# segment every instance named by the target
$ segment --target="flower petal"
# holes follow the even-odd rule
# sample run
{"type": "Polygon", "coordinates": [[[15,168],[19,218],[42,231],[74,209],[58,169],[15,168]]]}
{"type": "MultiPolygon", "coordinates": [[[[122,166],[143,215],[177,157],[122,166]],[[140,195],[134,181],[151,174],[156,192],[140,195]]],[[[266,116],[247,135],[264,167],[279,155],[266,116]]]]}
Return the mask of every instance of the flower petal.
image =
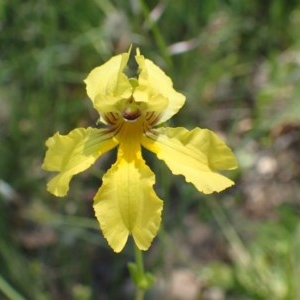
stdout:
{"type": "Polygon", "coordinates": [[[103,178],[103,183],[96,196],[94,204],[95,213],[103,233],[109,244],[115,252],[120,252],[125,245],[129,234],[132,234],[137,247],[142,250],[147,250],[150,246],[153,239],[156,235],[161,221],[162,202],[155,193],[152,187],[155,180],[154,175],[141,156],[137,154],[134,160],[127,161],[126,154],[124,156],[119,152],[117,161],[105,175],[103,178]]]}
{"type": "Polygon", "coordinates": [[[112,133],[110,133],[106,130],[102,129],[86,128],[88,129],[79,128],[72,131],[67,135],[61,135],[57,133],[52,137],[47,140],[46,145],[48,149],[42,166],[43,170],[60,172],[55,177],[51,179],[47,185],[47,190],[56,196],[64,196],[67,194],[72,176],[85,170],[92,165],[99,156],[117,145],[117,141],[112,138],[112,133]]]}
{"type": "Polygon", "coordinates": [[[129,80],[123,71],[127,64],[129,57],[131,49],[125,53],[117,55],[113,57],[108,61],[102,65],[93,69],[89,74],[85,80],[87,93],[96,108],[100,114],[106,112],[115,110],[115,104],[120,100],[124,98],[129,98],[132,93],[132,86],[129,80]]]}
{"type": "Polygon", "coordinates": [[[193,183],[198,190],[206,194],[214,192],[219,192],[234,184],[231,180],[214,171],[217,170],[225,170],[234,169],[238,166],[233,153],[223,142],[220,138],[211,131],[204,129],[196,128],[190,132],[184,128],[160,128],[142,137],[142,145],[149,150],[157,154],[157,157],[165,162],[174,174],[180,174],[185,176],[186,181],[193,183]]]}
{"type": "Polygon", "coordinates": [[[177,113],[178,111],[183,105],[185,101],[185,96],[180,93],[176,92],[173,88],[173,84],[170,78],[157,66],[151,61],[147,59],[146,60],[142,54],[141,56],[138,48],[135,58],[139,66],[140,72],[138,79],[139,84],[136,88],[133,94],[136,101],[140,101],[147,102],[148,106],[148,111],[153,111],[161,113],[161,117],[158,123],[161,123],[167,120],[177,113]],[[157,106],[160,102],[160,107],[157,106]],[[154,107],[152,109],[152,103],[154,107]]]}

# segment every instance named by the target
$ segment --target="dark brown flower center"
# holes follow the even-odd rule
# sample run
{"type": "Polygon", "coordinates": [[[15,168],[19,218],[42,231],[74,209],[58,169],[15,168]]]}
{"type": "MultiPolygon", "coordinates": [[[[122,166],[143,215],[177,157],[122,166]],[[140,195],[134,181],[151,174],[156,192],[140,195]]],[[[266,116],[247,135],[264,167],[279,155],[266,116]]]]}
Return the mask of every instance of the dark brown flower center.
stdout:
{"type": "Polygon", "coordinates": [[[141,111],[138,104],[136,102],[132,101],[128,103],[127,103],[122,113],[122,115],[125,121],[133,121],[137,119],[141,116],[141,111]]]}

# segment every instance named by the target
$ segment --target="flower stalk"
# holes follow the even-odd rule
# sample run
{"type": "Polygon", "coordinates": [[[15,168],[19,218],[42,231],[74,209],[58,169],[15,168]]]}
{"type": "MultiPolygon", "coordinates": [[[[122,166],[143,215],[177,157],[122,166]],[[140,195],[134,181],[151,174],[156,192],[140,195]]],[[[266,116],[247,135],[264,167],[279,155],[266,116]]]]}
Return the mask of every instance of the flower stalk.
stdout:
{"type": "Polygon", "coordinates": [[[136,287],[136,295],[135,300],[143,300],[146,290],[147,290],[154,284],[155,280],[154,276],[150,273],[149,272],[145,273],[144,268],[143,258],[143,254],[141,250],[135,245],[135,263],[129,263],[128,266],[130,274],[134,283],[136,287]]]}

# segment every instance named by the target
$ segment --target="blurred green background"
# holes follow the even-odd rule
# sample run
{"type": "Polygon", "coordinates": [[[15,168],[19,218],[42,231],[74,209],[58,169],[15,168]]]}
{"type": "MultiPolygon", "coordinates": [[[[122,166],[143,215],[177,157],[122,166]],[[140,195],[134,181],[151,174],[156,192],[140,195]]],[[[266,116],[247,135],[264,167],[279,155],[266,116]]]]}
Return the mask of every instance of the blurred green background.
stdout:
{"type": "Polygon", "coordinates": [[[94,168],[73,178],[69,195],[61,200],[46,192],[46,182],[51,175],[40,169],[45,151],[45,140],[57,131],[64,134],[76,127],[94,126],[98,117],[86,95],[83,80],[92,68],[101,64],[113,55],[126,51],[131,43],[162,68],[173,79],[175,88],[187,96],[186,106],[170,121],[170,126],[206,127],[218,133],[237,154],[240,169],[227,175],[236,181],[236,186],[218,195],[206,196],[200,194],[180,176],[173,176],[166,166],[149,154],[144,153],[157,177],[156,191],[164,201],[163,225],[151,248],[145,255],[146,265],[156,276],[156,284],[148,294],[148,299],[219,300],[281,299],[296,300],[300,299],[300,101],[300,0],[241,1],[237,0],[152,1],[138,0],[125,1],[93,0],[40,1],[2,0],[0,6],[0,299],[23,300],[45,300],[132,299],[133,287],[125,266],[132,258],[132,245],[128,244],[122,254],[115,254],[108,247],[99,229],[93,213],[92,200],[101,182],[101,177],[114,159],[114,155],[102,157],[94,168]]]}

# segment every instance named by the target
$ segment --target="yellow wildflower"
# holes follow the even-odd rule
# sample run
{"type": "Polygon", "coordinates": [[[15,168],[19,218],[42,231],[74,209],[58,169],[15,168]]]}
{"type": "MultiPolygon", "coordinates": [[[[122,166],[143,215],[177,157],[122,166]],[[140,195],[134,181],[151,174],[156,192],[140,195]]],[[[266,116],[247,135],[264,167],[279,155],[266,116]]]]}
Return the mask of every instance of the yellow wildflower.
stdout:
{"type": "Polygon", "coordinates": [[[153,190],[155,176],[142,157],[141,150],[142,146],[156,154],[158,158],[164,161],[174,174],[181,174],[201,192],[208,194],[214,192],[219,192],[234,184],[231,180],[215,171],[233,169],[237,167],[236,160],[231,150],[211,131],[199,128],[189,131],[185,128],[155,127],[172,117],[184,104],[185,98],[182,94],[174,90],[171,79],[157,66],[151,61],[145,58],[137,48],[135,59],[138,65],[138,76],[130,79],[124,72],[130,56],[130,51],[113,57],[106,63],[92,70],[85,80],[87,92],[95,109],[100,113],[100,121],[104,124],[104,128],[76,128],[66,135],[57,133],[45,142],[48,148],[43,165],[44,170],[58,172],[56,176],[50,180],[47,186],[48,191],[57,196],[65,196],[68,192],[70,180],[74,175],[87,169],[104,153],[118,145],[117,160],[103,177],[103,182],[94,199],[94,210],[103,233],[109,244],[115,252],[120,252],[126,244],[129,234],[131,234],[138,248],[142,250],[148,249],[159,228],[161,220],[162,201],[153,190]]]}

